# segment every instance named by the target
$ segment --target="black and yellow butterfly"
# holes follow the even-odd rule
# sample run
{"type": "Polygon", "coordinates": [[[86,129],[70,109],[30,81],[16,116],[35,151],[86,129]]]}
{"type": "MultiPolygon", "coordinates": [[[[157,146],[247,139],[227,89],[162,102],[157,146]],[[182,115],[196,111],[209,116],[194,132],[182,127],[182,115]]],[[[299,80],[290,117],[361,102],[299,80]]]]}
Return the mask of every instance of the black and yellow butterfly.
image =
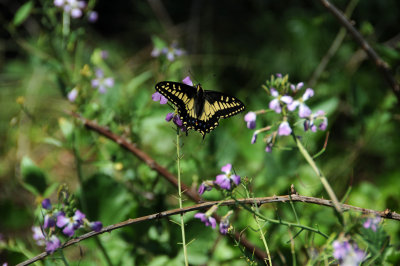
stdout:
{"type": "Polygon", "coordinates": [[[175,105],[178,111],[179,116],[187,130],[192,129],[198,131],[202,134],[204,139],[205,135],[214,129],[219,125],[219,119],[232,116],[244,111],[245,107],[241,101],[234,97],[215,91],[203,90],[200,84],[194,86],[190,86],[182,83],[167,81],[156,83],[155,89],[175,105]]]}

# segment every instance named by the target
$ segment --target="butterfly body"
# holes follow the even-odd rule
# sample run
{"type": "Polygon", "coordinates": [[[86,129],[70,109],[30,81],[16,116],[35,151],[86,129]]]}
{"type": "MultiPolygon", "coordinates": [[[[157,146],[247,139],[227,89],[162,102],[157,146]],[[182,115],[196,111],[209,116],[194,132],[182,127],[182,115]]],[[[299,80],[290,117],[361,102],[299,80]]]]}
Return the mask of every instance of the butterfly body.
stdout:
{"type": "Polygon", "coordinates": [[[202,89],[201,85],[191,86],[181,83],[168,81],[158,82],[155,87],[157,91],[163,95],[177,107],[179,116],[187,130],[192,129],[200,132],[205,138],[205,135],[214,129],[219,125],[219,119],[229,117],[235,115],[240,112],[244,111],[245,107],[243,103],[236,98],[220,92],[205,90],[202,89]]]}

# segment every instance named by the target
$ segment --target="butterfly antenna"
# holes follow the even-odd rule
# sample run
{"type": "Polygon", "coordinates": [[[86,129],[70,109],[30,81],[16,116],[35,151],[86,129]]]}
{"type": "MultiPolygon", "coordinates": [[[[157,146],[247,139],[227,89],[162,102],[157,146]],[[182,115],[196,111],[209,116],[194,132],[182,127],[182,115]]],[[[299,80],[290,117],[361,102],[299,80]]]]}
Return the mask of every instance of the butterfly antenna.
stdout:
{"type": "Polygon", "coordinates": [[[195,76],[191,70],[188,70],[189,77],[193,78],[196,84],[199,84],[201,82],[198,82],[198,80],[195,76]]]}

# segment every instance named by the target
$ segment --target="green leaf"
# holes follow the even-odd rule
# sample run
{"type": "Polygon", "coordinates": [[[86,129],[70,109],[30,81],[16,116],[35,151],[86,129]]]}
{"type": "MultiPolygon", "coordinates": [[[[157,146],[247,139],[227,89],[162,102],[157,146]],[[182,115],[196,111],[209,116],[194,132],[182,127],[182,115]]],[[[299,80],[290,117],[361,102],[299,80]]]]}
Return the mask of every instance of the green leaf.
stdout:
{"type": "Polygon", "coordinates": [[[21,165],[21,172],[23,181],[26,188],[30,188],[28,190],[37,195],[39,194],[43,194],[47,187],[47,183],[45,173],[37,166],[35,164],[29,157],[26,156],[22,158],[21,165]]]}
{"type": "Polygon", "coordinates": [[[47,144],[53,145],[57,147],[62,147],[63,143],[59,140],[51,137],[47,137],[43,139],[43,142],[47,144]]]}
{"type": "Polygon", "coordinates": [[[156,36],[152,36],[152,40],[154,47],[161,50],[163,48],[167,46],[167,43],[163,40],[160,38],[156,36]]]}
{"type": "Polygon", "coordinates": [[[73,123],[72,123],[63,117],[62,117],[58,120],[60,128],[62,132],[65,137],[65,138],[70,139],[73,133],[74,127],[73,123]]]}
{"type": "Polygon", "coordinates": [[[34,2],[30,1],[21,6],[17,11],[15,15],[13,20],[13,24],[16,26],[18,26],[24,22],[27,19],[31,12],[33,8],[33,3],[34,2]]]}

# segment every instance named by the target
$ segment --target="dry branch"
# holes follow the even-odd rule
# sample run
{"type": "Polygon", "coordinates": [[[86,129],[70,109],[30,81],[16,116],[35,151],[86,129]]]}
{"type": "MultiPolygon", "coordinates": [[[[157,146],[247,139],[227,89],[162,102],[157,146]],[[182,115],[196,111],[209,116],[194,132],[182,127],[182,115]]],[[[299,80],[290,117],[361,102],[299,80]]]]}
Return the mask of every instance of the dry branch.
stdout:
{"type": "MultiPolygon", "coordinates": [[[[170,216],[210,208],[214,205],[220,204],[220,206],[233,206],[239,204],[255,204],[260,205],[279,202],[285,203],[290,201],[295,202],[299,202],[324,206],[333,207],[332,201],[324,199],[312,197],[302,196],[295,194],[290,195],[278,196],[256,198],[232,200],[214,201],[202,203],[180,209],[180,208],[153,214],[129,220],[105,227],[101,231],[97,232],[92,231],[81,236],[70,240],[63,244],[61,248],[65,248],[91,237],[108,232],[110,232],[116,229],[131,225],[137,223],[147,221],[156,220],[170,216]]],[[[384,211],[379,211],[368,209],[358,207],[346,204],[341,204],[341,209],[345,211],[351,210],[360,212],[367,215],[379,216],[383,218],[400,221],[400,214],[386,210],[384,211]]],[[[28,265],[44,258],[49,255],[45,251],[37,256],[21,263],[18,266],[28,265]]]]}
{"type": "Polygon", "coordinates": [[[388,64],[383,60],[380,57],[376,52],[363,37],[352,24],[343,13],[327,0],[320,0],[324,7],[328,9],[346,29],[350,34],[367,54],[381,72],[385,79],[391,87],[391,88],[397,98],[399,104],[400,102],[400,86],[396,81],[388,64]]]}

